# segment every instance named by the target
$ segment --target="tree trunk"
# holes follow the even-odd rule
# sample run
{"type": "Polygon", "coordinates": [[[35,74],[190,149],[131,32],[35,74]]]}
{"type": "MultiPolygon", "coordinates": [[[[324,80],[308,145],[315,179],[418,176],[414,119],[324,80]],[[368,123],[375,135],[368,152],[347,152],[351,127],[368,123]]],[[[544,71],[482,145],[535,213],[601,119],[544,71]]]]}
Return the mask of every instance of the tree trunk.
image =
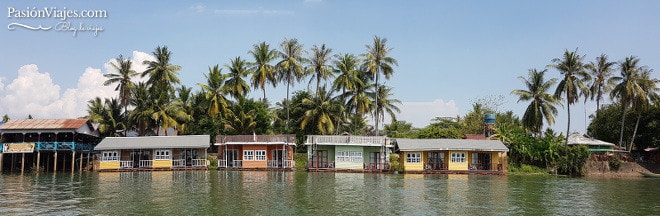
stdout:
{"type": "Polygon", "coordinates": [[[287,95],[286,102],[287,118],[285,124],[285,133],[289,134],[289,125],[290,111],[289,111],[291,103],[290,104],[289,98],[290,84],[291,76],[291,72],[290,70],[287,76],[287,95]]]}
{"type": "Polygon", "coordinates": [[[571,104],[568,98],[569,98],[569,91],[567,91],[567,106],[568,120],[566,136],[565,142],[565,146],[567,146],[569,134],[570,132],[571,119],[570,108],[570,104],[571,104]]]}
{"type": "Polygon", "coordinates": [[[375,136],[379,136],[379,131],[378,127],[379,123],[379,102],[378,104],[379,88],[378,84],[379,78],[379,72],[377,68],[376,80],[375,99],[375,119],[375,136]]]}
{"type": "Polygon", "coordinates": [[[622,115],[621,125],[620,134],[619,147],[622,147],[623,143],[623,139],[624,127],[626,112],[627,110],[625,106],[623,104],[622,106],[622,110],[623,108],[622,115]]]}
{"type": "Polygon", "coordinates": [[[641,116],[641,112],[639,113],[638,114],[635,126],[634,131],[632,136],[630,145],[628,147],[628,152],[630,152],[634,143],[635,138],[641,116]]]}

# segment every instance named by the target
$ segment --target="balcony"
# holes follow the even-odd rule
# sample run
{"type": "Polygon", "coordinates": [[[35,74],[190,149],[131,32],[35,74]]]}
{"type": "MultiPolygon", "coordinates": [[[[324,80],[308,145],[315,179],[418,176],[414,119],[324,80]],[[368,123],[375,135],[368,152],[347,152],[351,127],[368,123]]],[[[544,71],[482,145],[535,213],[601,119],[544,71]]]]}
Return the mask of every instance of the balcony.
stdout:
{"type": "Polygon", "coordinates": [[[386,171],[390,170],[391,166],[389,162],[379,163],[381,162],[370,162],[368,163],[364,163],[363,165],[363,169],[366,171],[386,171]]]}
{"type": "Polygon", "coordinates": [[[130,169],[134,168],[133,163],[133,161],[120,161],[120,169],[130,169]]]}
{"type": "Polygon", "coordinates": [[[267,164],[268,168],[284,168],[284,167],[288,168],[292,168],[294,165],[294,164],[292,160],[283,160],[285,161],[279,160],[268,160],[267,164]]]}
{"type": "Polygon", "coordinates": [[[326,160],[321,161],[313,160],[308,160],[307,164],[307,168],[310,169],[333,169],[335,166],[335,161],[324,161],[326,160]]]}
{"type": "Polygon", "coordinates": [[[226,160],[218,160],[218,168],[241,168],[242,166],[242,161],[240,160],[234,160],[229,162],[226,160]]]}
{"type": "Polygon", "coordinates": [[[391,144],[388,138],[384,136],[355,136],[333,135],[311,135],[307,137],[305,144],[309,145],[314,144],[339,145],[344,145],[367,146],[381,146],[385,144],[387,147],[391,147],[391,144]]]}

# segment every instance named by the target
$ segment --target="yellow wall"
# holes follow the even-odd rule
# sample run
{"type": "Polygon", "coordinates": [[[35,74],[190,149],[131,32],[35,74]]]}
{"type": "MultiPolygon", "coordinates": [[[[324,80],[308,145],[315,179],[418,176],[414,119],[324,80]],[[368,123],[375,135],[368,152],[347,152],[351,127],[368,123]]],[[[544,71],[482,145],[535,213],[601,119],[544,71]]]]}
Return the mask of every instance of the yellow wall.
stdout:
{"type": "Polygon", "coordinates": [[[101,161],[99,166],[99,170],[115,169],[119,169],[120,165],[120,162],[118,161],[101,161]]]}
{"type": "Polygon", "coordinates": [[[446,159],[448,162],[448,170],[468,170],[468,165],[471,159],[471,157],[470,152],[466,151],[449,151],[449,152],[446,159]],[[466,155],[466,159],[464,163],[452,162],[451,160],[451,156],[453,152],[458,152],[465,153],[466,155]]]}
{"type": "Polygon", "coordinates": [[[171,168],[172,166],[172,160],[154,160],[153,163],[153,168],[171,168]]]}
{"type": "Polygon", "coordinates": [[[407,158],[406,160],[407,153],[418,153],[416,152],[406,152],[402,151],[401,154],[400,159],[401,157],[401,163],[403,163],[405,172],[406,171],[424,171],[424,169],[423,165],[425,160],[426,160],[427,156],[425,156],[425,152],[421,151],[422,157],[420,163],[407,163],[407,158]]]}

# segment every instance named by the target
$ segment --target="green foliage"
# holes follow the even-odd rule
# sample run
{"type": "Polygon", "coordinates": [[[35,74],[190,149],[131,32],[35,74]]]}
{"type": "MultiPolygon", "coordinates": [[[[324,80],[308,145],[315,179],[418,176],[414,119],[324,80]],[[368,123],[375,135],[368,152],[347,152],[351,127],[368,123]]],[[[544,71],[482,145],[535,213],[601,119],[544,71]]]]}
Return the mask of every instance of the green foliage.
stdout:
{"type": "Polygon", "coordinates": [[[431,125],[420,130],[413,138],[430,138],[428,139],[437,138],[456,139],[460,139],[463,137],[463,133],[458,129],[452,126],[451,126],[447,128],[441,128],[437,126],[431,125]]]}
{"type": "Polygon", "coordinates": [[[535,166],[526,164],[522,164],[519,166],[512,166],[514,165],[508,166],[508,171],[509,173],[520,174],[544,174],[548,172],[544,169],[540,167],[535,166]]]}
{"type": "Polygon", "coordinates": [[[392,153],[394,154],[390,154],[389,157],[391,167],[391,171],[403,172],[404,170],[404,166],[399,161],[399,156],[400,155],[392,153]]]}
{"type": "Polygon", "coordinates": [[[218,160],[217,155],[209,155],[207,159],[209,160],[209,164],[208,169],[210,170],[214,170],[218,168],[218,160]]]}
{"type": "MultiPolygon", "coordinates": [[[[619,137],[622,111],[620,105],[617,103],[599,109],[592,121],[587,130],[589,135],[600,140],[613,143],[618,143],[619,137]]],[[[638,130],[635,139],[635,147],[638,149],[642,149],[650,147],[656,147],[660,146],[660,105],[652,107],[641,115],[638,130]]],[[[624,146],[630,144],[630,138],[635,126],[636,121],[626,121],[624,127],[624,146]]],[[[626,119],[636,119],[638,113],[628,112],[626,119]]]]}
{"type": "Polygon", "coordinates": [[[551,132],[542,137],[536,137],[531,134],[526,132],[522,127],[517,127],[497,126],[495,138],[496,137],[508,144],[509,150],[509,162],[510,166],[519,167],[526,165],[530,165],[540,167],[552,168],[556,167],[558,174],[577,176],[583,176],[585,172],[584,166],[589,156],[589,152],[586,146],[567,147],[563,143],[565,139],[563,136],[554,136],[551,132]]]}
{"type": "Polygon", "coordinates": [[[295,168],[294,166],[295,171],[303,171],[306,169],[307,159],[307,152],[302,153],[296,152],[295,154],[294,152],[294,156],[295,168]]]}
{"type": "Polygon", "coordinates": [[[615,156],[612,156],[608,158],[608,162],[610,169],[615,171],[619,170],[620,166],[621,166],[622,160],[615,156]]]}

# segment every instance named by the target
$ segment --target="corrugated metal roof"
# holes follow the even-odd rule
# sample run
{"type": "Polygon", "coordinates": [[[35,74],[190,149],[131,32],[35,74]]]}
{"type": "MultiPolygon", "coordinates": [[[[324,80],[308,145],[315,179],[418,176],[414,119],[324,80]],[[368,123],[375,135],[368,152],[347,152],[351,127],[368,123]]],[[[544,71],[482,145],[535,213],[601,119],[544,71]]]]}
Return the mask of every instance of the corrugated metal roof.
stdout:
{"type": "Polygon", "coordinates": [[[219,135],[216,137],[216,141],[215,145],[232,145],[255,144],[264,145],[273,144],[277,144],[281,145],[286,143],[290,145],[295,145],[295,141],[296,135],[294,134],[269,135],[258,135],[219,135]]]}
{"type": "Polygon", "coordinates": [[[584,145],[601,146],[605,146],[616,147],[616,145],[612,143],[607,142],[596,139],[580,134],[571,134],[570,136],[569,134],[567,145],[584,145]]]}
{"type": "Polygon", "coordinates": [[[24,119],[22,120],[12,120],[0,125],[0,130],[41,130],[64,129],[70,129],[74,130],[82,127],[90,120],[86,119],[24,119]]]}
{"type": "Polygon", "coordinates": [[[98,150],[110,150],[133,149],[161,149],[184,148],[207,148],[210,144],[210,135],[191,135],[189,136],[156,136],[134,137],[106,137],[93,149],[98,150]]]}
{"type": "Polygon", "coordinates": [[[457,139],[396,139],[396,143],[401,151],[421,151],[444,150],[455,150],[478,151],[501,151],[508,152],[508,148],[499,140],[479,140],[457,139]]]}

